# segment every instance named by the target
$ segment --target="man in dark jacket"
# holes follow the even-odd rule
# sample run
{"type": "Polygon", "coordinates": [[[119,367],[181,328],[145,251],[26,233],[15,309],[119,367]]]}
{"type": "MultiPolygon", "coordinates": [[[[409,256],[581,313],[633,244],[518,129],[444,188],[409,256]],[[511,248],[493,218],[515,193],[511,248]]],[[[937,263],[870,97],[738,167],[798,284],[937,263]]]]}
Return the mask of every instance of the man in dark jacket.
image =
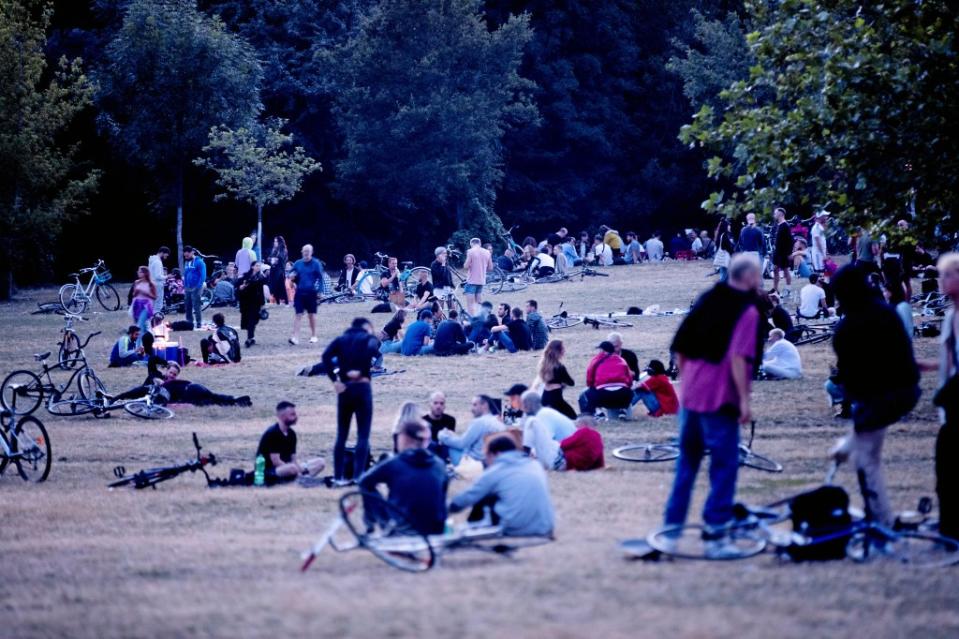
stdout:
{"type": "MultiPolygon", "coordinates": [[[[430,439],[430,430],[423,421],[415,420],[404,423],[400,428],[397,439],[398,454],[367,471],[358,481],[360,490],[371,493],[381,484],[385,484],[389,489],[388,502],[405,516],[408,522],[420,535],[442,534],[447,516],[446,497],[448,477],[444,463],[427,449],[430,439]]],[[[375,515],[375,506],[368,500],[366,504],[367,516],[375,515]]]]}
{"type": "Polygon", "coordinates": [[[782,207],[774,209],[774,217],[776,224],[773,260],[773,269],[774,281],[773,290],[778,293],[780,271],[784,276],[786,285],[784,296],[789,298],[792,278],[791,257],[794,242],[791,229],[786,220],[786,212],[782,207]]]}
{"type": "Polygon", "coordinates": [[[355,471],[365,469],[369,453],[369,444],[373,407],[372,393],[370,384],[372,363],[379,355],[379,341],[373,334],[373,327],[366,318],[356,318],[349,329],[331,343],[323,353],[322,364],[337,393],[337,435],[334,447],[334,485],[343,486],[349,483],[345,478],[345,450],[353,414],[357,418],[357,442],[355,450],[355,471]]]}
{"type": "Polygon", "coordinates": [[[468,353],[474,348],[474,343],[467,340],[464,329],[458,318],[457,310],[450,310],[448,319],[441,321],[437,328],[433,344],[433,354],[441,356],[452,355],[460,355],[468,353]]]}

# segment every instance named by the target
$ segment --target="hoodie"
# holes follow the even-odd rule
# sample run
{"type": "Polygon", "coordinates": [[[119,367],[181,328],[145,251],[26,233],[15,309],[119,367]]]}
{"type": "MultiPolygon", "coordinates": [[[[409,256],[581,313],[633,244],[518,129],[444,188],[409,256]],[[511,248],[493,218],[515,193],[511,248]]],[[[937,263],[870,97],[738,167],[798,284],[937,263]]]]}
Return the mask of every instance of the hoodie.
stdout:
{"type": "Polygon", "coordinates": [[[444,463],[435,455],[426,449],[409,449],[378,464],[361,476],[358,483],[359,490],[374,493],[378,485],[385,484],[389,489],[388,502],[406,516],[408,523],[423,535],[442,534],[447,516],[446,497],[448,477],[444,463]]]}
{"type": "Polygon", "coordinates": [[[238,250],[235,257],[235,261],[237,277],[243,277],[251,269],[253,261],[256,261],[256,255],[253,250],[253,240],[249,236],[242,239],[242,248],[238,250]]]}
{"type": "Polygon", "coordinates": [[[450,511],[456,513],[489,497],[495,500],[493,508],[505,535],[516,536],[551,536],[556,522],[548,486],[546,473],[541,464],[517,451],[508,451],[498,455],[492,465],[488,467],[472,486],[455,497],[450,504],[450,511]]]}
{"type": "Polygon", "coordinates": [[[532,341],[532,349],[537,350],[544,349],[549,340],[549,330],[539,311],[532,311],[527,314],[527,324],[530,330],[532,341]]]}

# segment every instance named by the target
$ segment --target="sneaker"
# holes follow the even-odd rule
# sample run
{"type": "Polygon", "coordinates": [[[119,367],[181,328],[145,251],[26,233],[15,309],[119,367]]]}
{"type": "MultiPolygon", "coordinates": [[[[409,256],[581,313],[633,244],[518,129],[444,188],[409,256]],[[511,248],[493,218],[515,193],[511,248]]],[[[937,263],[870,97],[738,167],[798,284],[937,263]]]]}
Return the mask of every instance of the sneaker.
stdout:
{"type": "Polygon", "coordinates": [[[254,338],[250,338],[248,341],[248,347],[256,345],[256,339],[254,338]]]}
{"type": "Polygon", "coordinates": [[[667,537],[663,536],[658,541],[659,551],[668,554],[676,554],[678,547],[678,539],[675,537],[667,537]]]}
{"type": "Polygon", "coordinates": [[[248,338],[244,343],[245,348],[249,348],[251,346],[251,342],[248,338]]]}
{"type": "Polygon", "coordinates": [[[313,344],[318,342],[318,338],[315,336],[311,336],[310,340],[309,338],[309,343],[313,344]]]}
{"type": "Polygon", "coordinates": [[[244,395],[237,398],[236,401],[236,405],[242,407],[252,407],[252,399],[248,396],[244,395]]]}
{"type": "Polygon", "coordinates": [[[297,480],[297,483],[301,486],[307,488],[311,488],[316,487],[325,486],[326,484],[323,478],[315,477],[307,475],[300,475],[297,480]]]}
{"type": "Polygon", "coordinates": [[[296,337],[291,337],[288,339],[288,343],[292,345],[298,345],[299,341],[296,337]]]}
{"type": "Polygon", "coordinates": [[[331,483],[331,487],[336,488],[341,488],[351,486],[354,482],[348,479],[334,479],[331,483]]]}
{"type": "Polygon", "coordinates": [[[714,559],[729,559],[741,557],[743,552],[726,538],[710,540],[705,541],[705,554],[707,558],[714,559]]]}

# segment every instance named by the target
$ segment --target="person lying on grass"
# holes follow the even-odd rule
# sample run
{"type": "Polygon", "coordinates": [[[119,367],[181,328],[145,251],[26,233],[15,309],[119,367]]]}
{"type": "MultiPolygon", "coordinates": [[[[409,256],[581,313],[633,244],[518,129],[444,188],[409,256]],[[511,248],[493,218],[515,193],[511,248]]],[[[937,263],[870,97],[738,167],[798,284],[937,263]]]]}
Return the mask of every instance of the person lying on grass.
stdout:
{"type": "MultiPolygon", "coordinates": [[[[397,454],[378,464],[362,475],[358,482],[359,489],[365,493],[374,493],[380,484],[385,484],[389,491],[387,501],[407,516],[408,523],[418,532],[425,535],[439,534],[443,532],[447,515],[446,494],[449,480],[444,462],[427,448],[431,440],[429,427],[421,420],[417,418],[408,420],[401,424],[397,436],[397,454]]],[[[364,504],[369,515],[374,503],[368,500],[364,504]]]]}
{"type": "Polygon", "coordinates": [[[486,456],[487,468],[474,484],[451,500],[449,511],[454,514],[472,506],[468,521],[475,522],[483,520],[487,509],[489,509],[492,524],[501,526],[505,535],[514,536],[551,536],[554,528],[554,511],[550,496],[546,474],[539,462],[524,455],[510,436],[500,435],[491,439],[488,444],[486,456]]]}
{"type": "MultiPolygon", "coordinates": [[[[191,404],[201,406],[211,405],[251,407],[252,402],[249,396],[236,397],[228,395],[215,393],[201,384],[194,383],[187,380],[178,379],[181,369],[179,364],[169,360],[160,385],[161,392],[157,399],[157,403],[172,403],[191,404]]],[[[115,401],[141,398],[149,393],[151,389],[149,385],[142,385],[110,398],[115,401]]]]}
{"type": "Polygon", "coordinates": [[[255,456],[263,456],[265,463],[265,481],[267,485],[291,482],[299,477],[316,478],[326,467],[325,459],[317,457],[301,462],[296,459],[297,436],[292,427],[296,424],[298,418],[295,405],[291,402],[283,400],[276,405],[276,422],[262,434],[255,456]]]}

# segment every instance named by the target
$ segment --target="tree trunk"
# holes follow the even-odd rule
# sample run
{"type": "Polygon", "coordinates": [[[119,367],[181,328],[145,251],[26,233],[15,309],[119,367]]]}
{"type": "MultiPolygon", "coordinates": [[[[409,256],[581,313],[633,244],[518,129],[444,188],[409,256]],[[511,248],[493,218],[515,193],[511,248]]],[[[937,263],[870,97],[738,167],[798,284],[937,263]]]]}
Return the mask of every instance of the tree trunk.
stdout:
{"type": "Polygon", "coordinates": [[[262,247],[263,230],[262,226],[262,214],[263,208],[262,204],[257,204],[257,237],[256,252],[260,257],[261,260],[263,256],[262,247]]]}
{"type": "Polygon", "coordinates": [[[177,216],[176,225],[177,259],[181,274],[184,268],[184,263],[183,250],[184,246],[183,241],[183,211],[184,187],[183,183],[184,179],[184,173],[182,164],[177,168],[176,186],[177,216]]]}

